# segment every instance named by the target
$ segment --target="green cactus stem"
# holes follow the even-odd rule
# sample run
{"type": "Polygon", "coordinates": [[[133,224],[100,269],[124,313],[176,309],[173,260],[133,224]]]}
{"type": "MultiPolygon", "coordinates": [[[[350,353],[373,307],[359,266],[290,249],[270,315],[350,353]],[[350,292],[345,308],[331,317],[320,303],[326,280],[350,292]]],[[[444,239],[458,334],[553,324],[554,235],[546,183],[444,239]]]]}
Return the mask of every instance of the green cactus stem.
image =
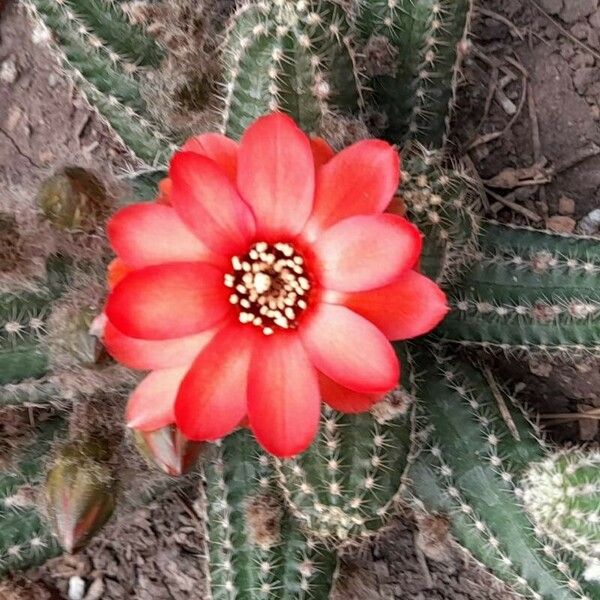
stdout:
{"type": "Polygon", "coordinates": [[[337,565],[337,557],[320,543],[307,538],[291,515],[286,510],[274,484],[274,475],[270,460],[260,449],[248,431],[240,430],[226,438],[214,448],[214,455],[205,466],[205,506],[207,513],[204,520],[208,550],[212,600],[267,600],[274,598],[281,600],[322,600],[328,598],[337,565]]]}
{"type": "MultiPolygon", "coordinates": [[[[40,346],[40,340],[43,335],[45,321],[49,315],[52,304],[60,295],[68,284],[69,279],[67,270],[68,262],[57,256],[53,256],[47,262],[47,281],[40,284],[41,292],[19,292],[0,294],[0,385],[16,382],[29,378],[39,378],[47,372],[48,361],[40,346]]],[[[0,398],[3,396],[0,386],[0,398]]]]}
{"type": "Polygon", "coordinates": [[[27,0],[26,5],[31,13],[46,30],[55,43],[60,58],[68,74],[73,77],[81,91],[87,96],[91,104],[112,128],[125,147],[142,160],[151,163],[163,160],[172,150],[168,134],[150,116],[140,90],[144,68],[155,67],[161,59],[162,51],[142,29],[129,23],[117,3],[107,3],[96,0],[27,0]]]}
{"type": "Polygon", "coordinates": [[[480,219],[476,212],[479,204],[479,191],[475,183],[458,165],[454,167],[445,167],[442,162],[442,155],[436,151],[429,151],[420,143],[413,143],[402,151],[403,171],[399,194],[406,206],[410,220],[416,224],[424,234],[424,245],[420,263],[420,268],[425,274],[443,284],[447,284],[458,277],[462,269],[471,259],[476,247],[480,219]]]}
{"type": "Polygon", "coordinates": [[[525,506],[536,524],[544,533],[562,547],[572,552],[587,562],[598,563],[600,559],[600,453],[592,450],[570,449],[554,453],[544,460],[530,466],[523,481],[524,493],[523,497],[525,506]]]}
{"type": "Polygon", "coordinates": [[[420,509],[445,515],[450,519],[452,533],[460,544],[494,573],[526,597],[538,600],[594,600],[600,597],[600,586],[584,580],[582,562],[566,555],[533,524],[523,507],[523,490],[520,483],[531,461],[542,461],[549,450],[541,439],[539,429],[490,376],[487,370],[485,376],[456,357],[425,353],[417,355],[416,364],[423,372],[419,383],[419,416],[430,445],[419,457],[410,473],[417,505],[420,509]]]}
{"type": "Polygon", "coordinates": [[[227,31],[224,47],[225,92],[223,116],[224,130],[230,137],[238,138],[252,121],[271,110],[287,111],[307,133],[316,131],[322,117],[329,113],[332,105],[351,111],[357,108],[360,96],[360,84],[349,26],[344,10],[334,2],[319,2],[315,0],[297,2],[271,1],[249,1],[243,4],[233,16],[227,31]]]}
{"type": "MultiPolygon", "coordinates": [[[[378,529],[390,519],[405,488],[404,472],[413,457],[412,422],[412,399],[408,392],[399,389],[373,408],[371,413],[355,414],[343,414],[325,407],[317,440],[304,453],[291,459],[277,461],[278,482],[288,505],[296,518],[314,536],[336,542],[367,535],[378,529]]],[[[412,368],[404,349],[400,349],[405,389],[411,386],[412,368]]]]}
{"type": "Polygon", "coordinates": [[[44,469],[44,458],[54,441],[65,433],[64,423],[59,419],[52,419],[39,424],[36,430],[37,434],[26,448],[13,459],[11,465],[0,468],[0,575],[23,568],[40,564],[60,552],[59,547],[36,507],[38,489],[43,479],[44,469]]]}
{"type": "Polygon", "coordinates": [[[438,330],[443,339],[464,345],[509,351],[576,353],[600,354],[600,244],[598,239],[547,233],[531,229],[488,223],[484,226],[480,240],[480,251],[473,255],[473,265],[450,294],[452,311],[438,330]]]}
{"type": "Polygon", "coordinates": [[[449,126],[450,114],[456,92],[458,73],[462,51],[459,45],[465,45],[471,10],[471,0],[363,0],[360,4],[359,28],[369,54],[369,47],[379,46],[395,60],[387,73],[376,73],[371,82],[373,89],[373,104],[387,119],[386,138],[399,144],[415,139],[429,147],[439,148],[444,144],[449,126]]]}

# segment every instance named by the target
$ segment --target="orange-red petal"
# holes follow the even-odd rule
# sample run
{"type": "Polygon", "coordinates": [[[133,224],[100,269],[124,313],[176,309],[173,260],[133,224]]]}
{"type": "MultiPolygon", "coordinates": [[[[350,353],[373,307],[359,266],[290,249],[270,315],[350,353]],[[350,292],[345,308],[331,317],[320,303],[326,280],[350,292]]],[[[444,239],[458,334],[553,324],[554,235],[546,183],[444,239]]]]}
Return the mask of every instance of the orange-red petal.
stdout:
{"type": "Polygon", "coordinates": [[[237,173],[237,166],[238,144],[233,140],[221,134],[215,133],[205,133],[189,139],[182,147],[182,151],[193,152],[208,157],[218,164],[221,169],[227,176],[234,185],[236,183],[237,173]]]}
{"type": "Polygon", "coordinates": [[[215,335],[217,328],[213,328],[198,334],[166,340],[145,340],[129,337],[122,333],[109,321],[106,325],[104,333],[103,342],[109,354],[116,360],[129,368],[143,370],[167,369],[191,364],[201,351],[215,335]]]}
{"type": "Polygon", "coordinates": [[[174,422],[174,407],[176,395],[182,380],[190,366],[153,371],[144,378],[129,398],[126,411],[126,419],[128,427],[144,431],[152,431],[170,424],[174,422]]]}
{"type": "Polygon", "coordinates": [[[314,310],[301,324],[298,331],[312,363],[320,371],[339,384],[352,390],[363,393],[384,393],[395,387],[399,378],[399,363],[390,342],[373,324],[344,306],[329,305],[324,303],[317,306],[314,310]]]}
{"type": "Polygon", "coordinates": [[[276,237],[296,234],[300,232],[312,210],[314,193],[314,162],[308,137],[301,131],[291,118],[281,113],[276,113],[258,119],[247,129],[241,141],[238,162],[238,188],[242,196],[252,209],[256,218],[258,234],[270,241],[276,237]]]}
{"type": "Polygon", "coordinates": [[[251,210],[245,203],[227,176],[213,160],[192,152],[179,152],[173,158],[170,165],[170,176],[172,183],[171,202],[181,219],[196,236],[214,252],[229,255],[246,251],[250,240],[255,233],[255,224],[251,210]]]}
{"type": "Polygon", "coordinates": [[[360,291],[380,287],[394,281],[404,272],[414,267],[422,249],[422,237],[418,229],[404,218],[387,214],[366,216],[355,216],[341,221],[324,232],[312,247],[317,259],[319,283],[325,288],[341,291],[360,291]]]}
{"type": "Polygon", "coordinates": [[[314,136],[309,139],[314,160],[315,170],[321,167],[331,160],[335,156],[335,152],[327,142],[323,138],[314,136]]]}
{"type": "Polygon", "coordinates": [[[380,288],[367,291],[340,295],[339,302],[371,321],[391,340],[401,340],[413,338],[430,332],[441,322],[449,310],[446,295],[434,281],[415,271],[408,271],[393,283],[380,288]]]}
{"type": "Polygon", "coordinates": [[[234,322],[228,325],[216,335],[196,359],[180,387],[175,406],[176,423],[184,435],[193,441],[216,440],[230,433],[242,420],[247,414],[247,388],[248,370],[255,339],[260,334],[257,329],[234,322]]]}
{"type": "Polygon", "coordinates": [[[281,457],[289,457],[304,451],[314,439],[318,428],[320,411],[320,395],[316,371],[312,365],[298,336],[294,334],[279,333],[267,338],[263,336],[256,344],[251,363],[248,382],[248,414],[251,428],[261,446],[274,455],[281,457]]]}
{"type": "Polygon", "coordinates": [[[397,190],[400,176],[400,159],[394,148],[385,142],[378,140],[364,140],[354,144],[338,153],[317,172],[314,208],[305,230],[308,237],[313,238],[322,230],[332,226],[340,220],[356,215],[379,213],[384,210],[397,190]]]}
{"type": "Polygon", "coordinates": [[[341,412],[348,413],[360,413],[368,411],[374,404],[381,400],[384,394],[366,394],[353,391],[340,385],[322,373],[319,373],[319,385],[322,399],[331,407],[341,412]]]}
{"type": "Polygon", "coordinates": [[[172,184],[170,178],[166,177],[161,180],[158,185],[158,195],[155,203],[169,205],[171,204],[170,196],[171,194],[172,184]]]}
{"type": "Polygon", "coordinates": [[[124,261],[119,258],[114,258],[109,264],[107,268],[107,282],[109,290],[111,290],[127,275],[134,270],[127,265],[126,265],[124,261]]]}
{"type": "Polygon", "coordinates": [[[223,263],[223,257],[215,256],[186,226],[172,207],[166,205],[151,203],[129,205],[118,211],[109,221],[107,231],[110,244],[118,256],[128,265],[134,268],[140,268],[152,265],[171,262],[187,262],[191,261],[223,263]]]}
{"type": "Polygon", "coordinates": [[[223,272],[217,268],[205,263],[185,263],[181,262],[147,267],[129,274],[119,283],[108,297],[106,313],[112,324],[127,336],[149,340],[160,340],[177,338],[202,332],[214,325],[224,317],[231,308],[228,299],[228,289],[223,284],[223,272]]]}

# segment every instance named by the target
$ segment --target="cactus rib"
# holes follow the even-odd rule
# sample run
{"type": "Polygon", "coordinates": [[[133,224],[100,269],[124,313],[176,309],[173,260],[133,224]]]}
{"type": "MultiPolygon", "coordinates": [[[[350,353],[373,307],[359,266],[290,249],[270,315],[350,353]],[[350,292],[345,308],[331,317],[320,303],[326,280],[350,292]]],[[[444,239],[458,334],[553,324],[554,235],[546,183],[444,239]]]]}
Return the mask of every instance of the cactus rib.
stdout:
{"type": "MultiPolygon", "coordinates": [[[[34,17],[55,39],[58,53],[68,72],[76,80],[81,91],[89,96],[92,106],[109,124],[126,147],[136,156],[151,163],[163,159],[165,154],[174,148],[169,141],[168,133],[162,130],[150,117],[140,90],[141,81],[133,64],[127,67],[127,63],[122,63],[113,48],[106,45],[93,28],[94,18],[88,22],[80,20],[71,7],[71,2],[52,0],[28,0],[26,5],[34,17]]],[[[82,10],[84,4],[77,2],[77,9],[90,15],[94,2],[85,3],[88,9],[82,10]]],[[[138,38],[142,34],[133,26],[129,26],[132,39],[138,38]]]]}
{"type": "Polygon", "coordinates": [[[600,246],[595,238],[557,235],[529,229],[504,226],[496,223],[487,223],[483,229],[480,241],[481,250],[472,266],[451,293],[451,303],[454,310],[438,330],[444,339],[466,345],[473,345],[510,351],[578,353],[600,354],[600,246]]]}
{"type": "Polygon", "coordinates": [[[445,142],[457,84],[457,76],[460,60],[459,43],[466,39],[471,9],[471,0],[361,0],[359,25],[364,41],[378,37],[397,50],[398,60],[392,73],[377,76],[373,80],[374,102],[387,118],[386,137],[395,142],[419,141],[429,147],[440,148],[445,142]]]}
{"type": "Polygon", "coordinates": [[[213,600],[247,600],[277,598],[283,600],[320,600],[328,597],[337,565],[336,556],[321,544],[306,537],[296,522],[282,505],[273,481],[274,475],[269,458],[263,454],[249,432],[241,430],[226,438],[216,447],[214,456],[205,467],[205,506],[207,513],[204,521],[207,528],[208,552],[210,564],[210,580],[213,600]]]}
{"type": "Polygon", "coordinates": [[[322,117],[330,112],[330,102],[334,102],[341,109],[356,110],[360,95],[360,83],[347,20],[343,10],[334,4],[312,1],[299,3],[258,1],[245,3],[237,11],[226,34],[224,57],[226,80],[223,116],[224,130],[230,137],[238,138],[252,121],[269,111],[282,110],[292,115],[301,127],[308,131],[316,131],[322,117]]]}
{"type": "Polygon", "coordinates": [[[499,386],[491,387],[477,370],[455,358],[425,353],[416,362],[423,367],[423,378],[420,388],[420,415],[428,427],[430,446],[418,459],[411,474],[418,505],[429,511],[447,513],[451,521],[451,528],[458,541],[481,562],[525,596],[541,600],[598,598],[600,587],[583,581],[581,561],[562,555],[533,525],[523,507],[520,481],[530,461],[542,459],[548,450],[539,436],[539,428],[527,418],[525,412],[504,395],[499,386]]]}
{"type": "Polygon", "coordinates": [[[46,526],[40,514],[35,508],[35,495],[37,487],[43,480],[43,472],[44,456],[50,449],[54,439],[62,435],[65,429],[62,420],[54,418],[40,424],[37,429],[37,435],[29,446],[15,461],[14,470],[4,467],[0,472],[0,575],[28,566],[40,564],[45,560],[60,553],[58,545],[46,526]]]}

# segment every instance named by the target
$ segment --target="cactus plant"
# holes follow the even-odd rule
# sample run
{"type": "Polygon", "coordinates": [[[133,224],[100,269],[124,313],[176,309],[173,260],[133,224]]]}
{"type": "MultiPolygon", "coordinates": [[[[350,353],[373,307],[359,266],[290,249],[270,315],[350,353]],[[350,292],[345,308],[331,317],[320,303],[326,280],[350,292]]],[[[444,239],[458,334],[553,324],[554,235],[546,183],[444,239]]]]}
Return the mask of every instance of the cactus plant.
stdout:
{"type": "MultiPolygon", "coordinates": [[[[482,221],[478,213],[477,188],[465,172],[437,150],[444,142],[470,10],[470,0],[364,0],[355,7],[330,0],[293,2],[248,0],[233,15],[224,35],[222,129],[236,139],[253,119],[276,108],[288,112],[310,133],[320,134],[328,117],[378,112],[384,117],[386,137],[395,143],[405,143],[400,194],[409,215],[425,234],[421,269],[448,290],[455,308],[437,333],[413,344],[396,345],[405,367],[400,392],[365,415],[341,415],[327,408],[317,442],[304,454],[291,460],[277,461],[262,453],[247,431],[240,430],[205,451],[202,490],[212,598],[287,599],[326,598],[336,577],[337,561],[332,545],[357,539],[380,528],[403,500],[420,510],[446,515],[456,540],[480,562],[526,597],[554,600],[600,599],[600,589],[583,558],[594,555],[595,529],[584,522],[589,498],[575,494],[566,530],[557,532],[547,523],[555,505],[542,503],[548,471],[558,470],[564,482],[582,473],[587,483],[594,455],[581,459],[586,466],[571,473],[573,460],[562,454],[551,460],[553,450],[521,407],[506,395],[486,366],[481,373],[455,354],[456,344],[532,352],[598,351],[598,242],[594,239],[554,235],[482,221]],[[378,49],[391,57],[387,72],[369,72],[378,49]],[[373,93],[365,95],[359,54],[365,55],[373,93]]],[[[132,164],[135,193],[149,201],[155,180],[163,175],[160,162],[171,150],[171,135],[154,122],[140,88],[144,77],[161,59],[163,52],[142,30],[126,21],[118,4],[94,0],[28,0],[31,11],[45,23],[82,90],[140,162],[132,164]]],[[[59,392],[52,378],[22,382],[46,373],[47,362],[32,332],[3,328],[0,359],[13,366],[1,389],[0,403],[35,402],[59,392]],[[20,358],[19,347],[32,362],[20,358]]],[[[144,436],[169,452],[161,466],[170,472],[183,470],[183,448],[171,428],[144,436]]],[[[3,297],[0,314],[12,316],[36,305],[44,315],[56,297],[46,293],[3,297]]],[[[30,532],[27,518],[12,510],[11,536],[30,532]]],[[[11,545],[0,538],[0,554],[19,554],[11,545]]],[[[25,553],[20,560],[7,561],[7,569],[25,565],[30,557],[25,553]]]]}
{"type": "Polygon", "coordinates": [[[598,275],[600,264],[600,247],[596,238],[566,236],[493,223],[485,223],[479,242],[479,250],[474,256],[475,262],[453,290],[451,300],[453,311],[438,332],[447,339],[461,344],[512,351],[598,354],[598,325],[600,306],[600,282],[598,275]]]}
{"type": "Polygon", "coordinates": [[[7,465],[3,465],[0,474],[0,574],[29,566],[39,564],[60,552],[60,547],[52,535],[40,511],[36,507],[36,494],[39,493],[38,487],[44,476],[44,464],[45,454],[49,452],[55,439],[61,437],[65,428],[64,420],[57,418],[53,418],[40,423],[26,447],[20,451],[7,465]]]}
{"type": "Polygon", "coordinates": [[[213,449],[213,455],[204,467],[206,485],[204,502],[210,567],[209,578],[213,600],[256,599],[280,598],[284,600],[328,598],[338,561],[335,554],[321,543],[308,538],[284,506],[275,484],[275,474],[269,457],[264,454],[248,432],[241,430],[226,438],[213,449]]]}
{"type": "Polygon", "coordinates": [[[300,126],[311,133],[318,130],[321,119],[335,107],[339,110],[352,112],[358,109],[361,96],[361,82],[347,16],[342,8],[334,3],[312,1],[295,3],[278,0],[274,2],[245,2],[236,12],[227,31],[224,56],[226,81],[223,114],[224,131],[231,137],[237,138],[253,120],[268,111],[284,110],[293,116],[300,126]]]}
{"type": "Polygon", "coordinates": [[[526,508],[541,531],[555,542],[593,566],[600,560],[600,537],[599,514],[600,509],[598,477],[600,473],[600,455],[595,451],[575,449],[571,448],[553,453],[539,462],[531,463],[523,480],[523,501],[526,508]]]}
{"type": "Polygon", "coordinates": [[[107,3],[97,0],[81,1],[53,0],[33,0],[25,3],[32,15],[37,18],[38,25],[46,28],[48,38],[54,38],[59,57],[66,71],[75,81],[82,93],[88,97],[90,103],[110,126],[133,156],[151,164],[161,161],[169,150],[169,132],[162,129],[149,113],[141,91],[144,70],[157,66],[164,52],[141,28],[130,24],[118,3],[107,3]]]}
{"type": "Polygon", "coordinates": [[[458,78],[458,71],[464,48],[469,23],[472,0],[365,0],[360,3],[359,28],[366,44],[367,56],[372,62],[381,63],[381,55],[389,55],[387,69],[374,73],[371,82],[376,110],[381,112],[386,123],[385,136],[399,143],[416,140],[429,147],[438,148],[445,144],[458,78]]]}
{"type": "Polygon", "coordinates": [[[449,517],[453,534],[468,551],[521,594],[536,599],[590,599],[599,597],[600,585],[584,582],[582,563],[575,557],[566,555],[564,545],[556,544],[546,536],[545,531],[535,528],[523,506],[524,497],[523,482],[531,462],[543,459],[550,449],[543,440],[539,427],[529,419],[525,411],[496,383],[488,369],[483,374],[454,356],[438,352],[433,355],[420,350],[415,362],[423,369],[419,383],[419,414],[426,427],[427,449],[419,457],[410,473],[416,505],[430,512],[441,513],[449,517]]]}

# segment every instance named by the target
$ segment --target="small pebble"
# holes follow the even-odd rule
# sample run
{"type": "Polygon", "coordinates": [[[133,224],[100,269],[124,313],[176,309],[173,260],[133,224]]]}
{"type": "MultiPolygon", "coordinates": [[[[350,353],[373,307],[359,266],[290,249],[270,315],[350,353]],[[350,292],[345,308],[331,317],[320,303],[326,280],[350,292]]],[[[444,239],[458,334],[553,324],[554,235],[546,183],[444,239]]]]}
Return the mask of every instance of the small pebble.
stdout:
{"type": "Polygon", "coordinates": [[[559,198],[558,205],[558,211],[560,215],[564,215],[569,216],[574,214],[575,210],[575,201],[568,197],[563,195],[559,198]]]}
{"type": "Polygon", "coordinates": [[[85,593],[85,589],[86,585],[84,579],[79,576],[75,575],[69,579],[68,596],[69,600],[83,600],[85,593]]]}
{"type": "Polygon", "coordinates": [[[3,61],[0,67],[0,81],[10,84],[14,83],[16,81],[18,74],[17,68],[15,62],[13,58],[10,57],[3,61]]]}
{"type": "Polygon", "coordinates": [[[578,225],[578,233],[585,235],[592,235],[597,233],[600,228],[600,209],[595,209],[589,213],[583,218],[580,221],[578,225]]]}

